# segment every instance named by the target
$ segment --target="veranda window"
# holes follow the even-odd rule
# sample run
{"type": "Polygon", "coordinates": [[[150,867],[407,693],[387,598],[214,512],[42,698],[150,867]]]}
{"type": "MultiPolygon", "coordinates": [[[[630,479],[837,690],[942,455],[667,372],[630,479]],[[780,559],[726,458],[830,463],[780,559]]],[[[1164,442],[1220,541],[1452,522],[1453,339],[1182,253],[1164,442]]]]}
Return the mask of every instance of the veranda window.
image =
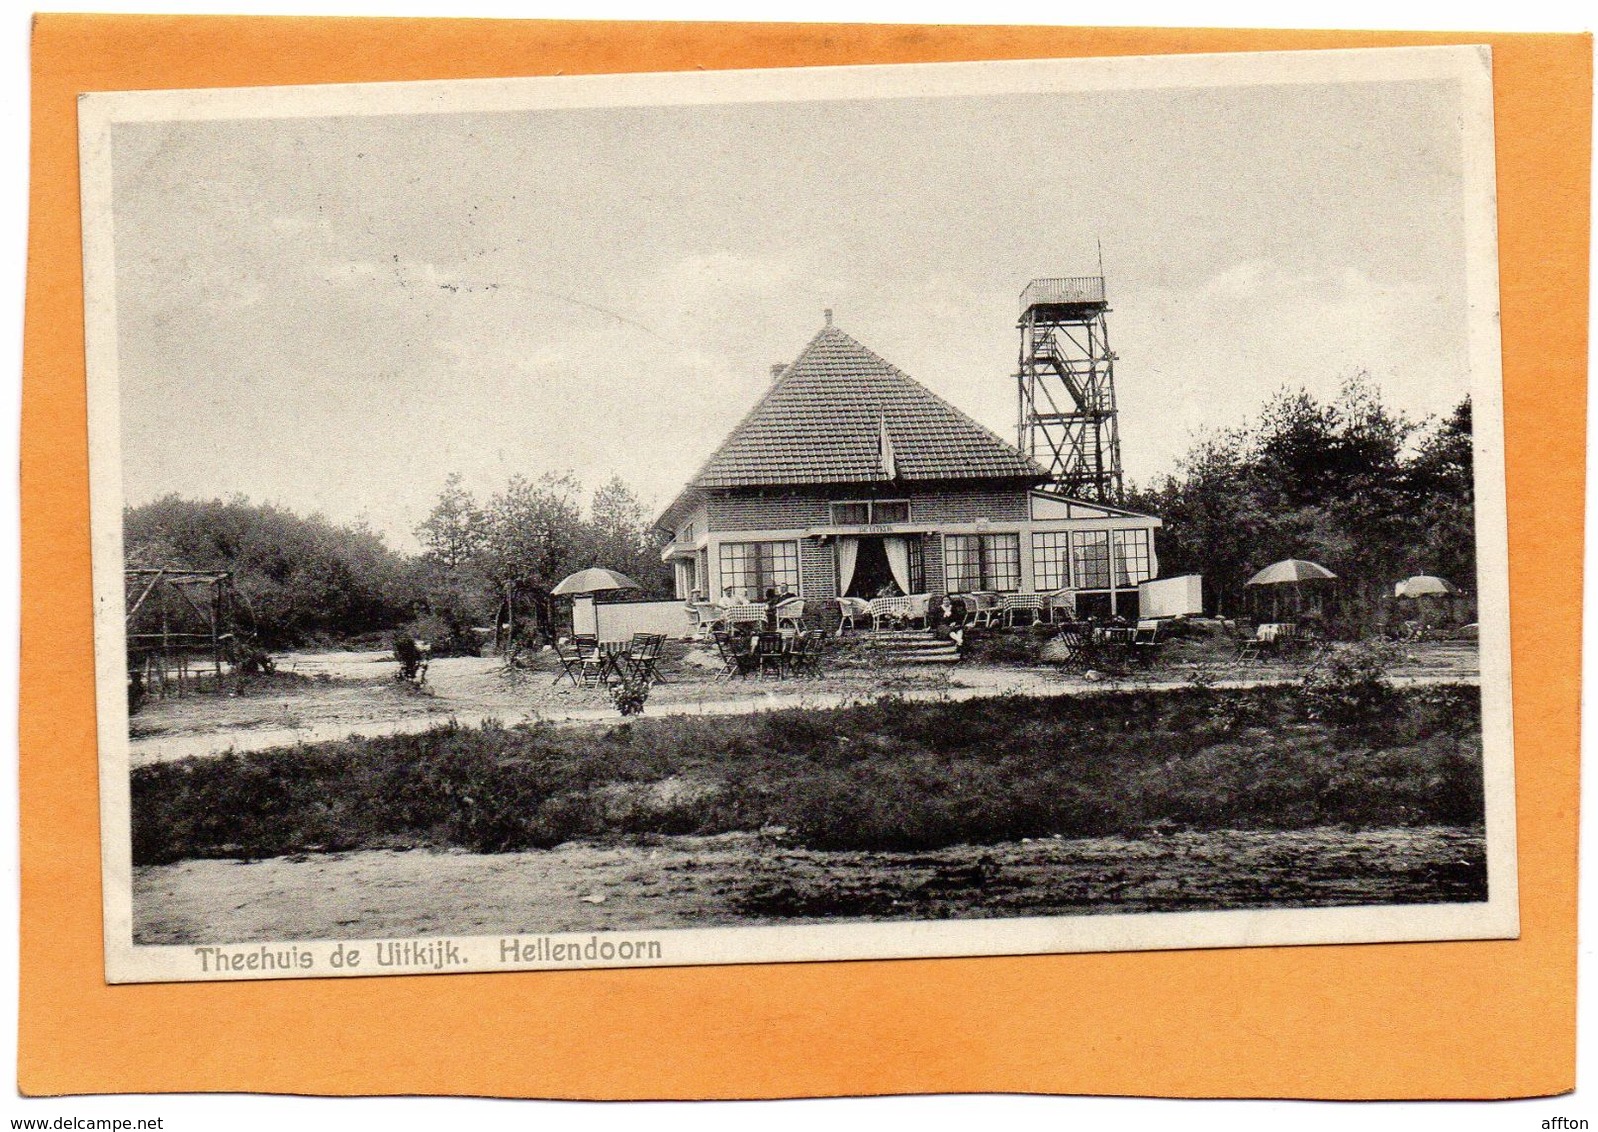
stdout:
{"type": "Polygon", "coordinates": [[[969,592],[979,590],[1004,592],[1015,591],[1020,588],[1020,543],[1018,534],[997,534],[993,535],[951,535],[946,538],[945,547],[946,584],[950,592],[969,592]]]}
{"type": "Polygon", "coordinates": [[[1063,531],[1033,532],[1032,539],[1033,564],[1035,585],[1039,592],[1050,592],[1070,587],[1069,555],[1069,533],[1063,531]]]}
{"type": "Polygon", "coordinates": [[[1109,531],[1095,530],[1071,532],[1072,573],[1077,589],[1107,589],[1110,585],[1110,572],[1109,531]]]}
{"type": "Polygon", "coordinates": [[[1113,531],[1115,585],[1120,586],[1130,586],[1148,580],[1152,577],[1149,531],[1145,529],[1128,529],[1113,531]]]}
{"type": "Polygon", "coordinates": [[[742,591],[750,601],[760,601],[768,589],[798,593],[800,586],[798,544],[794,541],[754,542],[723,543],[720,548],[720,583],[722,587],[742,591]]]}

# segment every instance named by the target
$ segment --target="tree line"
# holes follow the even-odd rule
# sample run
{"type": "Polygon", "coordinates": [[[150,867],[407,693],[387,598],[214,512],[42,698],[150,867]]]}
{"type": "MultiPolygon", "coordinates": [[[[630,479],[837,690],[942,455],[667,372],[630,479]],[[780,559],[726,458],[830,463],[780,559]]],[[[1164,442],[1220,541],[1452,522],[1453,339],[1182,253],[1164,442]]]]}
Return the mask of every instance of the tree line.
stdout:
{"type": "Polygon", "coordinates": [[[522,636],[548,634],[557,612],[549,591],[568,573],[594,564],[619,570],[639,582],[645,595],[668,595],[671,577],[658,556],[659,545],[641,500],[617,477],[584,499],[582,484],[568,474],[512,478],[503,490],[479,502],[454,474],[448,477],[427,518],[416,530],[422,552],[408,555],[395,550],[364,522],[338,524],[321,515],[303,516],[279,505],[253,502],[243,496],[204,500],[170,495],[124,511],[125,559],[129,567],[167,566],[231,571],[246,631],[271,647],[340,642],[408,627],[443,650],[476,649],[479,628],[515,625],[522,636]]]}
{"type": "Polygon", "coordinates": [[[1206,608],[1231,615],[1243,610],[1246,580],[1263,567],[1286,558],[1312,559],[1337,573],[1341,618],[1353,628],[1370,630],[1391,614],[1393,583],[1415,574],[1437,575],[1474,592],[1476,564],[1471,403],[1468,397],[1443,418],[1417,422],[1385,405],[1370,380],[1360,375],[1347,381],[1335,398],[1325,402],[1302,390],[1282,390],[1246,425],[1201,436],[1170,476],[1129,492],[1128,505],[1164,519],[1158,540],[1161,575],[1200,573],[1204,578],[1206,608]]]}
{"type": "MultiPolygon", "coordinates": [[[[560,610],[550,591],[565,575],[587,566],[609,566],[634,578],[646,596],[670,596],[671,578],[643,503],[617,476],[589,496],[570,473],[513,478],[497,493],[479,500],[456,474],[447,477],[426,519],[415,530],[421,553],[400,554],[364,523],[343,524],[243,498],[200,500],[170,496],[124,511],[124,535],[128,565],[229,570],[261,643],[277,647],[343,640],[407,626],[442,649],[474,649],[484,627],[535,639],[552,633],[560,610]]],[[[1286,558],[1309,558],[1338,573],[1342,613],[1355,627],[1370,628],[1387,615],[1394,581],[1419,573],[1439,575],[1473,591],[1475,558],[1471,404],[1468,397],[1443,419],[1415,422],[1385,405],[1369,380],[1354,378],[1329,402],[1301,390],[1282,390],[1249,423],[1201,437],[1169,476],[1129,491],[1126,504],[1164,519],[1157,546],[1162,575],[1203,574],[1206,608],[1230,615],[1242,612],[1246,580],[1264,565],[1286,558]]]]}

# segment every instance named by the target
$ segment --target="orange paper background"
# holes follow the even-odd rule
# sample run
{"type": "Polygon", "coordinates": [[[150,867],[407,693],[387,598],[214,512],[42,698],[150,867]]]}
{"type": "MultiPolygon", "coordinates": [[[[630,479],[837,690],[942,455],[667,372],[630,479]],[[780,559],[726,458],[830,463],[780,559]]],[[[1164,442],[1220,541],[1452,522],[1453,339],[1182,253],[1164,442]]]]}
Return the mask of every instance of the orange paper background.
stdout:
{"type": "Polygon", "coordinates": [[[31,187],[22,434],[21,935],[19,1082],[24,1093],[240,1091],[473,1094],[602,1098],[779,1096],[970,1091],[1341,1097],[1481,1097],[1554,1093],[1574,1086],[1579,638],[1587,306],[1592,43],[1584,36],[254,18],[52,16],[38,19],[34,34],[31,187]],[[1297,49],[1488,42],[1494,50],[1522,936],[1515,941],[108,987],[102,966],[75,97],[80,91],[1071,56],[1297,49]]]}

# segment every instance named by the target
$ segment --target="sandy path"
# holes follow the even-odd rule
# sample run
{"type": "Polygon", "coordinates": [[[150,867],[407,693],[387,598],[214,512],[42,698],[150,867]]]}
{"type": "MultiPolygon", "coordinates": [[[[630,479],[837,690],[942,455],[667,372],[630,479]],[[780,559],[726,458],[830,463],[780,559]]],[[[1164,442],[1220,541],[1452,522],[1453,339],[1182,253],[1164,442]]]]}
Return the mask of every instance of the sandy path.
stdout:
{"type": "Polygon", "coordinates": [[[1485,892],[1485,849],[1480,831],[1436,827],[1380,830],[1222,831],[1133,838],[1041,839],[984,847],[962,846],[922,853],[822,852],[785,847],[753,834],[664,838],[650,845],[599,846],[575,842],[549,850],[490,855],[426,850],[314,854],[253,862],[194,860],[134,870],[134,937],[140,943],[234,943],[243,941],[499,934],[845,921],[999,917],[1240,907],[1394,904],[1482,899],[1485,892]]]}
{"type": "MultiPolygon", "coordinates": [[[[507,725],[537,721],[577,725],[618,719],[603,690],[554,684],[547,670],[509,676],[497,658],[446,658],[433,663],[425,692],[393,680],[394,662],[385,652],[297,654],[284,659],[279,668],[313,677],[311,682],[290,692],[264,696],[192,696],[155,703],[135,716],[129,754],[132,766],[232,751],[242,752],[349,737],[418,733],[450,721],[471,727],[492,719],[507,725]]],[[[1003,695],[1045,696],[1082,694],[1112,687],[1171,689],[1189,686],[1188,674],[1107,682],[1047,669],[965,664],[943,668],[872,668],[836,672],[815,680],[713,682],[708,671],[688,666],[672,672],[672,682],[654,690],[646,715],[737,715],[792,708],[836,708],[889,692],[910,701],[962,700],[1003,695]]],[[[1473,683],[1480,679],[1473,649],[1435,647],[1393,675],[1397,684],[1473,683]]],[[[1241,688],[1296,679],[1298,673],[1284,667],[1235,668],[1214,687],[1241,688]]]]}

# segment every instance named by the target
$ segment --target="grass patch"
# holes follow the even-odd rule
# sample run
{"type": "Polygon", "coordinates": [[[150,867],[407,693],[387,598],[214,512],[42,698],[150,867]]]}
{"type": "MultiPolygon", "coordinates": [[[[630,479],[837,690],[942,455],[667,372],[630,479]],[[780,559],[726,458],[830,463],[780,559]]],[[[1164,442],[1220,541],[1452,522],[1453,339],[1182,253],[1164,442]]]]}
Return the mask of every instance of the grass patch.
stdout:
{"type": "Polygon", "coordinates": [[[749,716],[667,717],[593,728],[444,726],[424,733],[366,738],[149,765],[132,771],[133,859],[142,866],[193,857],[262,857],[305,851],[431,845],[492,852],[552,846],[571,839],[781,829],[785,839],[815,848],[906,850],[1054,835],[1072,837],[1134,832],[1156,824],[1205,829],[1479,824],[1483,819],[1479,694],[1474,687],[1395,690],[1380,731],[1343,727],[1328,719],[1295,687],[1109,692],[1095,695],[914,703],[891,698],[834,710],[796,709],[749,716]]]}

